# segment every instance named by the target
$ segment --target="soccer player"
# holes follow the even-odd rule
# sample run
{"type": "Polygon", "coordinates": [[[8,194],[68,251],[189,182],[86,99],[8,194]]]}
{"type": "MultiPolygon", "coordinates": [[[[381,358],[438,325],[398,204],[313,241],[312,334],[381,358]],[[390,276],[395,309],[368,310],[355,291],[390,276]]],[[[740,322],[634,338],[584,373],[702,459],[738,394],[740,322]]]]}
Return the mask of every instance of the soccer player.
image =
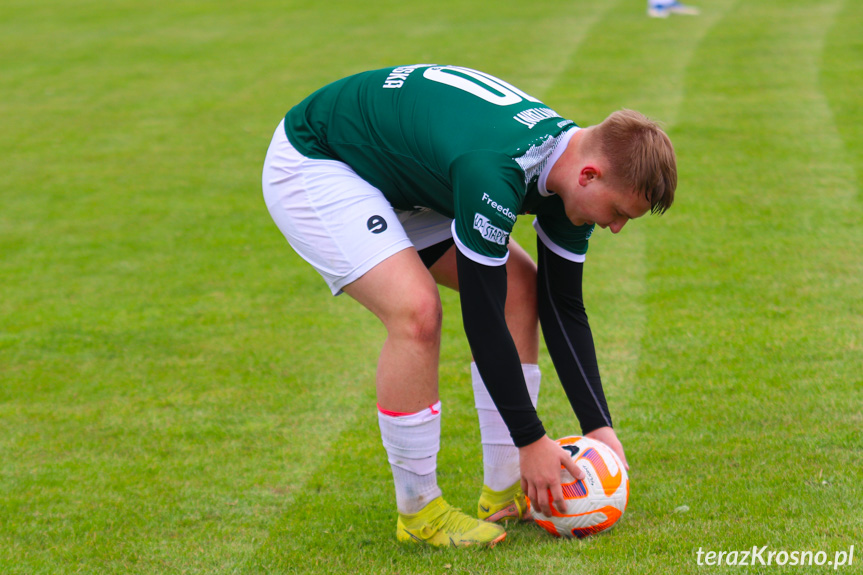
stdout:
{"type": "Polygon", "coordinates": [[[344,292],[375,314],[387,330],[376,373],[377,408],[382,440],[392,470],[396,494],[398,540],[443,545],[495,544],[505,538],[502,519],[528,519],[531,502],[548,515],[552,504],[562,504],[561,465],[577,478],[585,477],[566,452],[547,436],[535,409],[540,383],[538,358],[540,325],[556,370],[585,435],[607,443],[625,460],[603,393],[592,337],[582,301],[582,266],[595,224],[617,233],[631,219],[669,209],[676,189],[676,161],[670,140],[656,124],[635,111],[618,111],[597,126],[580,128],[528,94],[488,74],[457,66],[412,65],[365,72],[342,79],[319,89],[289,111],[272,138],[263,169],[264,198],[274,220],[293,248],[322,275],[334,295],[344,292]],[[484,481],[476,519],[446,504],[435,478],[442,406],[437,392],[442,309],[437,284],[459,290],[464,327],[474,359],[471,371],[483,447],[484,481]],[[538,265],[509,237],[518,215],[536,214],[538,265]]]}
{"type": "Polygon", "coordinates": [[[654,18],[668,18],[671,14],[688,15],[698,15],[701,11],[696,7],[684,4],[676,0],[648,0],[647,7],[647,15],[654,18]]]}

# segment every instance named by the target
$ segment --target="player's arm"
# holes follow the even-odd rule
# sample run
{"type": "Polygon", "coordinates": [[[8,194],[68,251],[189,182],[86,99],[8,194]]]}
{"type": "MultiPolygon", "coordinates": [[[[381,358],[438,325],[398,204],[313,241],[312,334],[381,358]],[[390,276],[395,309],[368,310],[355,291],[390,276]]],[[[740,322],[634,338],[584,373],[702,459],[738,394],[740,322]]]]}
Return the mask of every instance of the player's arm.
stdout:
{"type": "Polygon", "coordinates": [[[592,334],[583,302],[582,285],[583,263],[557,254],[539,236],[537,240],[538,258],[538,311],[543,335],[558,376],[585,435],[604,442],[614,449],[626,464],[622,446],[616,436],[601,381],[592,334]]]}
{"type": "Polygon", "coordinates": [[[459,249],[456,255],[459,280],[459,287],[464,328],[475,362],[490,395],[508,428],[516,446],[522,447],[536,441],[545,435],[545,430],[534,408],[526,386],[517,349],[506,324],[505,309],[507,286],[506,265],[484,265],[472,260],[459,249]]]}
{"type": "Polygon", "coordinates": [[[523,187],[523,174],[516,162],[506,155],[488,150],[474,150],[462,155],[451,164],[450,173],[453,184],[454,206],[453,236],[457,249],[456,259],[464,327],[478,370],[517,447],[533,443],[545,435],[545,431],[536,413],[527,390],[517,349],[506,324],[505,307],[507,292],[507,242],[513,226],[520,201],[518,186],[523,187]]]}
{"type": "Polygon", "coordinates": [[[583,477],[583,472],[573,464],[569,454],[547,436],[532,404],[525,382],[517,349],[506,324],[505,313],[507,283],[506,266],[507,252],[506,241],[511,231],[524,189],[524,174],[516,162],[506,155],[486,150],[476,150],[462,156],[453,162],[450,173],[453,184],[455,218],[453,224],[453,236],[457,249],[456,259],[465,332],[481,376],[519,451],[523,490],[544,513],[550,514],[549,491],[553,500],[563,504],[563,496],[560,481],[560,466],[565,465],[575,477],[583,477]]]}
{"type": "Polygon", "coordinates": [[[547,436],[532,403],[525,383],[517,350],[507,327],[504,313],[506,298],[507,273],[505,265],[493,266],[484,265],[469,258],[459,249],[456,253],[464,328],[479,372],[519,451],[523,490],[545,514],[551,515],[550,506],[554,500],[563,506],[563,495],[560,483],[560,466],[565,466],[575,478],[584,478],[584,472],[575,466],[569,455],[547,436]]]}

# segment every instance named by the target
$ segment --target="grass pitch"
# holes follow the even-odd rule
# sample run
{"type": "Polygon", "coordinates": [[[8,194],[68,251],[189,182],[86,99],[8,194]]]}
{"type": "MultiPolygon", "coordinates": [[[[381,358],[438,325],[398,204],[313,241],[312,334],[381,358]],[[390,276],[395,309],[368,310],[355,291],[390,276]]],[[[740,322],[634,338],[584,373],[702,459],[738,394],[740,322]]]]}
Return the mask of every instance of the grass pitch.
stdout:
{"type": "MultiPolygon", "coordinates": [[[[856,546],[854,573],[863,561],[863,215],[862,4],[849,0],[704,0],[701,17],[648,20],[642,2],[393,2],[178,2],[157,6],[138,1],[9,0],[0,7],[0,567],[3,573],[635,573],[816,572],[828,568],[699,566],[697,552],[752,549],[835,553],[856,546]],[[632,495],[626,515],[612,531],[583,541],[557,542],[530,525],[512,527],[506,543],[493,550],[440,550],[399,546],[395,540],[394,496],[375,422],[372,376],[383,334],[375,319],[346,298],[331,298],[321,279],[292,253],[270,220],[260,196],[260,166],[273,129],[288,108],[318,86],[358,70],[415,62],[453,63],[482,69],[516,84],[582,125],[595,124],[616,108],[633,107],[665,122],[679,155],[679,197],[668,215],[635,221],[618,236],[595,234],[586,267],[586,297],[610,404],[631,465],[632,495]]],[[[439,479],[449,501],[473,512],[481,483],[480,450],[456,295],[446,292],[441,384],[445,409],[439,479]]],[[[545,356],[540,415],[553,436],[579,430],[545,356]]],[[[533,231],[522,221],[515,236],[532,250],[533,231]]]]}

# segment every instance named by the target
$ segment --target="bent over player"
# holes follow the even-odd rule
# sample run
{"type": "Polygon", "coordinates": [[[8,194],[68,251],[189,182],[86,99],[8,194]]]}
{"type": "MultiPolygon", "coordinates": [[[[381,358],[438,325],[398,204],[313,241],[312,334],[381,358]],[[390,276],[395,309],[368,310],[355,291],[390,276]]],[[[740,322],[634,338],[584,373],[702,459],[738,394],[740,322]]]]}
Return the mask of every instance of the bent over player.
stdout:
{"type": "Polygon", "coordinates": [[[600,380],[592,336],[582,301],[582,266],[595,224],[617,233],[630,219],[667,210],[672,203],[677,179],[674,153],[667,135],[653,122],[633,111],[618,111],[597,126],[580,128],[525,92],[488,74],[456,66],[412,65],[360,73],[322,87],[288,112],[274,134],[263,169],[263,195],[272,217],[293,248],[323,276],[334,295],[345,292],[379,317],[387,331],[376,374],[378,420],[395,483],[398,539],[440,545],[496,544],[506,536],[498,521],[511,517],[527,519],[530,501],[548,515],[554,502],[562,503],[561,464],[579,479],[584,476],[563,449],[548,437],[535,409],[540,383],[538,359],[540,324],[552,361],[585,435],[608,443],[625,460],[623,449],[614,431],[600,380]],[[483,446],[484,480],[476,520],[445,503],[435,477],[442,406],[437,392],[442,309],[436,283],[459,290],[465,331],[473,355],[472,380],[483,446]],[[509,236],[520,214],[536,214],[538,265],[509,236]]]}

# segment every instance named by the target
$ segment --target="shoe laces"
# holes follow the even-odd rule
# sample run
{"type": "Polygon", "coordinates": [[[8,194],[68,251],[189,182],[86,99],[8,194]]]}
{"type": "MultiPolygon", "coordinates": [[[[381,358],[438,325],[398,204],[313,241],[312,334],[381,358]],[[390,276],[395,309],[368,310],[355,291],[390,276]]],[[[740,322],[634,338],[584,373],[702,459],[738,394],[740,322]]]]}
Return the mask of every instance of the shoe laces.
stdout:
{"type": "Polygon", "coordinates": [[[443,531],[451,533],[465,533],[477,527],[479,522],[478,520],[462,512],[461,509],[450,506],[446,510],[432,520],[435,526],[443,531]]]}

